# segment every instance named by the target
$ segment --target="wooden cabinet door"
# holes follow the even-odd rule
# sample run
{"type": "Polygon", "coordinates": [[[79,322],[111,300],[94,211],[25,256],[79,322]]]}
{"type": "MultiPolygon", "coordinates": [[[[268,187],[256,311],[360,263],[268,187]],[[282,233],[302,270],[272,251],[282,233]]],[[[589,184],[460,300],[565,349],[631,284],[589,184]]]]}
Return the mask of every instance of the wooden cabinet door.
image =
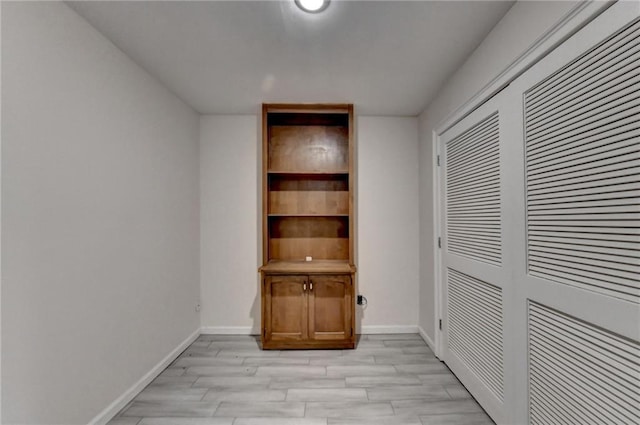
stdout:
{"type": "Polygon", "coordinates": [[[265,281],[266,288],[265,299],[265,339],[273,341],[300,341],[308,338],[307,326],[308,320],[307,295],[306,288],[308,281],[308,276],[286,275],[288,276],[266,276],[265,281]]]}
{"type": "Polygon", "coordinates": [[[328,275],[326,276],[310,276],[309,283],[309,338],[313,340],[345,340],[351,338],[352,334],[352,294],[351,277],[347,275],[328,275]]]}

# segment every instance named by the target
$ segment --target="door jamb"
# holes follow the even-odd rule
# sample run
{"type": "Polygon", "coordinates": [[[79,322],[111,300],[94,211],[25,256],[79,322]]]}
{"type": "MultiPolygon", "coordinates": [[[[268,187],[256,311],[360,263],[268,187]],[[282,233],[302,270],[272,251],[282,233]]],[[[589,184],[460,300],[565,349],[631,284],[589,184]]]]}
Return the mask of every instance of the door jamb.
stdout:
{"type": "Polygon", "coordinates": [[[442,312],[444,305],[442,275],[442,257],[441,248],[438,242],[444,233],[441,224],[441,206],[442,198],[440,176],[440,167],[444,165],[439,160],[441,154],[440,147],[441,134],[434,130],[432,133],[433,147],[432,169],[433,169],[433,213],[434,236],[433,240],[434,260],[434,298],[435,303],[434,314],[434,322],[435,336],[434,340],[436,357],[443,361],[443,343],[442,339],[443,333],[439,326],[440,321],[442,317],[442,312]]]}

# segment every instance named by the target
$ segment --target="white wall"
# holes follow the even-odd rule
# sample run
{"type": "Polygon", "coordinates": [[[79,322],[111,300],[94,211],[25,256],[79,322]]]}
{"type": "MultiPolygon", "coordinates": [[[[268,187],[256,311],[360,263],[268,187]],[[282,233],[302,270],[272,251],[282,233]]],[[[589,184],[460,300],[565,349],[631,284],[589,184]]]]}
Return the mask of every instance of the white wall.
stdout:
{"type": "Polygon", "coordinates": [[[419,239],[418,192],[418,123],[416,118],[396,117],[358,117],[357,122],[357,211],[357,241],[358,291],[368,299],[368,305],[361,315],[359,322],[364,328],[364,332],[393,330],[415,331],[418,318],[418,257],[419,239]],[[405,329],[392,329],[399,326],[405,329]]]}
{"type": "Polygon", "coordinates": [[[3,424],[85,424],[121,395],[200,326],[194,307],[199,294],[198,281],[199,206],[198,179],[198,116],[130,60],[63,3],[2,3],[2,24],[2,404],[3,424]]]}
{"type": "Polygon", "coordinates": [[[433,341],[435,334],[434,263],[434,241],[437,236],[434,232],[433,219],[433,169],[432,132],[440,122],[470,99],[537,40],[544,32],[558,21],[571,9],[575,6],[576,2],[521,1],[516,3],[466,61],[440,90],[437,96],[419,117],[420,153],[420,290],[419,325],[433,341]]]}
{"type": "MultiPolygon", "coordinates": [[[[2,103],[0,100],[0,424],[2,424],[2,387],[1,383],[2,379],[2,325],[2,262],[1,260],[2,256],[2,181],[2,156],[1,152],[2,142],[2,136],[1,132],[2,124],[2,103]]],[[[1,29],[2,27],[2,6],[0,3],[0,46],[2,41],[1,29]]],[[[3,99],[2,92],[2,67],[0,66],[0,99],[3,99]]],[[[1,57],[0,59],[0,64],[1,66],[1,57]]]]}
{"type": "Polygon", "coordinates": [[[262,205],[258,202],[261,191],[259,159],[261,152],[257,117],[252,115],[201,116],[200,124],[201,259],[201,288],[202,304],[201,319],[205,332],[260,333],[260,300],[258,268],[261,264],[260,237],[262,231],[260,217],[262,205]]]}
{"type": "MultiPolygon", "coordinates": [[[[254,116],[204,116],[201,120],[201,268],[202,324],[207,332],[259,332],[260,320],[259,278],[257,270],[261,262],[260,180],[261,154],[259,119],[254,116]]],[[[418,315],[418,149],[417,118],[381,117],[359,117],[357,121],[358,262],[358,279],[360,290],[368,298],[369,306],[359,317],[362,325],[370,327],[401,326],[415,329],[418,315]]]]}

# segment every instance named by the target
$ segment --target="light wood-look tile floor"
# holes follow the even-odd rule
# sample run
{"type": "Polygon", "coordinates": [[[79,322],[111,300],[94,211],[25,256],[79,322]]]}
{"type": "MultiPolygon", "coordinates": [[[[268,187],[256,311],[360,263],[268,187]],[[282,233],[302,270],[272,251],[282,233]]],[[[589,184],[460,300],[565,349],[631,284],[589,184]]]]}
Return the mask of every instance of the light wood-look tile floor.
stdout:
{"type": "Polygon", "coordinates": [[[491,420],[444,364],[438,361],[418,334],[395,334],[391,335],[362,335],[355,350],[261,351],[255,336],[202,335],[169,367],[163,372],[111,421],[109,425],[445,425],[493,424],[491,420]]]}

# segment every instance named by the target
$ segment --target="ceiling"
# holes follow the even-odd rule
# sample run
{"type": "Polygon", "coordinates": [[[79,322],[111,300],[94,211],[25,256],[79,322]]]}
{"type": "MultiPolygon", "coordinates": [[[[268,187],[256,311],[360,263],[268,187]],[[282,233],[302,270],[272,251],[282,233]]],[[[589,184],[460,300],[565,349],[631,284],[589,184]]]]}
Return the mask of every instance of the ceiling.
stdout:
{"type": "Polygon", "coordinates": [[[449,76],[458,68],[514,3],[510,1],[333,1],[322,14],[304,14],[290,0],[280,1],[99,1],[67,2],[71,7],[136,62],[197,111],[204,114],[257,113],[262,102],[340,102],[355,103],[358,113],[369,115],[417,115],[426,107],[449,76]]]}

